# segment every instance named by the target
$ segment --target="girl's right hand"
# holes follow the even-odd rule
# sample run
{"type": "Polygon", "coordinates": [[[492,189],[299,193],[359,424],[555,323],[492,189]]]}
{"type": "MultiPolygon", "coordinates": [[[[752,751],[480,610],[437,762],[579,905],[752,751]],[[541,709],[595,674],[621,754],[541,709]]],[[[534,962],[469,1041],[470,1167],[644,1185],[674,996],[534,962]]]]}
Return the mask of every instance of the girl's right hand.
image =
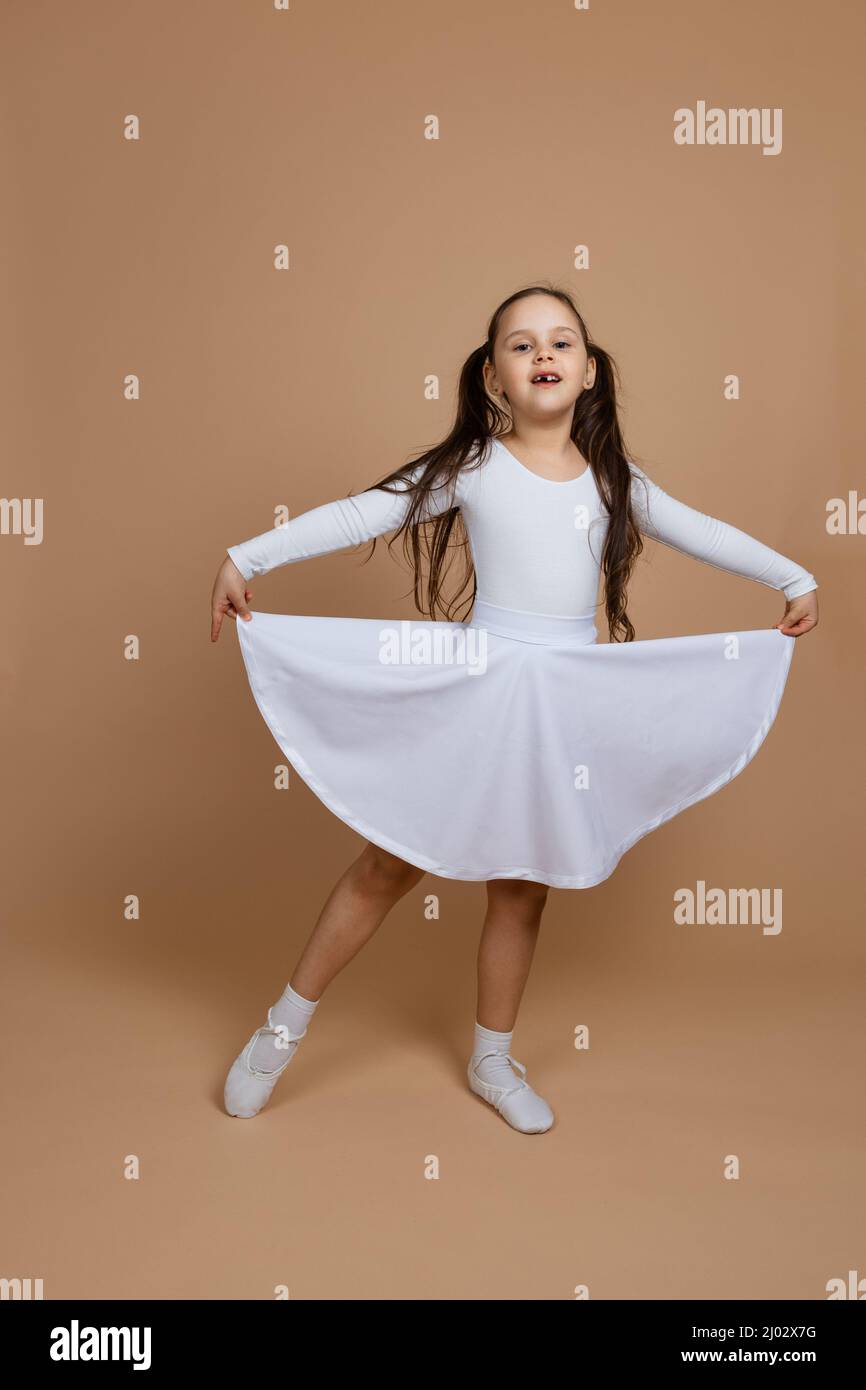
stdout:
{"type": "Polygon", "coordinates": [[[246,580],[228,555],[218,570],[213,588],[211,601],[212,617],[211,639],[213,643],[218,640],[224,616],[235,619],[239,616],[245,621],[251,621],[252,615],[246,604],[253,594],[246,586],[246,580]]]}

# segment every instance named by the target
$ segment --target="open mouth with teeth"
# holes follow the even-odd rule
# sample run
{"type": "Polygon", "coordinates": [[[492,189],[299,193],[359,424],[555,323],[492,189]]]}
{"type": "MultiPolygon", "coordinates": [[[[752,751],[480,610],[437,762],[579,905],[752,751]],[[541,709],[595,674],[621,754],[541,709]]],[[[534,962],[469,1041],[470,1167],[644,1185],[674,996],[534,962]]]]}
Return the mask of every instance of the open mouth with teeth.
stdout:
{"type": "Polygon", "coordinates": [[[557,374],[542,373],[535,376],[531,379],[531,384],[551,385],[559,383],[561,379],[557,374]]]}

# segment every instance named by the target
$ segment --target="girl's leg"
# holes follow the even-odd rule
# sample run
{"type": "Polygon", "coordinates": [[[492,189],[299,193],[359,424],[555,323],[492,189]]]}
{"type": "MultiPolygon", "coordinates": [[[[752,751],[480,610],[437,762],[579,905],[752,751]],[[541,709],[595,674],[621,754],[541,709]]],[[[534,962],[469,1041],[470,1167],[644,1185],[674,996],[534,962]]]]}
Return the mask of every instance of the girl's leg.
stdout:
{"type": "Polygon", "coordinates": [[[531,965],[549,889],[546,885],[529,881],[500,879],[487,881],[488,906],[479,947],[477,967],[477,1022],[488,1029],[510,1033],[514,1027],[519,1006],[531,965]]]}
{"type": "Polygon", "coordinates": [[[372,844],[367,844],[363,852],[335,884],[308,939],[290,980],[290,985],[299,994],[317,1002],[326,987],[372,936],[394,904],[424,877],[425,871],[372,844]]]}
{"type": "Polygon", "coordinates": [[[297,1049],[325,988],[370,938],[399,898],[419,882],[426,872],[369,843],[356,861],[345,871],[329,895],[284,992],[268,1012],[268,1026],[260,1030],[234,1062],[226,1080],[224,1102],[229,1113],[247,1118],[257,1114],[266,1102],[276,1082],[297,1049]]]}
{"type": "MultiPolygon", "coordinates": [[[[292,1034],[303,1032],[326,987],[372,936],[395,903],[420,881],[425,872],[369,842],[359,857],[344,873],[334,886],[305,945],[290,981],[281,997],[272,1007],[272,1022],[287,1027],[292,1034]]],[[[284,1059],[284,1052],[275,1057],[272,1041],[266,1034],[254,1047],[252,1061],[268,1070],[284,1059]]]]}
{"type": "Polygon", "coordinates": [[[473,1054],[467,1069],[472,1089],[493,1105],[514,1129],[529,1133],[544,1132],[552,1126],[554,1117],[549,1105],[511,1067],[509,1059],[512,1035],[522,995],[530,969],[549,889],[547,885],[521,880],[489,880],[488,885],[488,907],[479,947],[477,972],[478,996],[473,1054]]]}

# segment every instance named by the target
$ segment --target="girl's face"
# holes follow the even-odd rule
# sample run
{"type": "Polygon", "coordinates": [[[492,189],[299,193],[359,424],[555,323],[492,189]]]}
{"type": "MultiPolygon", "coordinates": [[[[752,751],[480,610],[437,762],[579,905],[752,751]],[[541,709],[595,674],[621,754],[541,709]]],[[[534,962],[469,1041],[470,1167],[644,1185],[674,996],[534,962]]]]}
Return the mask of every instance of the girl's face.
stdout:
{"type": "Polygon", "coordinates": [[[493,395],[505,396],[515,421],[549,422],[561,416],[570,419],[578,396],[595,383],[596,359],[587,357],[580,328],[570,309],[556,297],[535,294],[512,303],[501,318],[494,348],[494,364],[485,363],[484,372],[487,389],[493,395]],[[536,379],[545,376],[559,378],[554,384],[544,384],[536,379]]]}

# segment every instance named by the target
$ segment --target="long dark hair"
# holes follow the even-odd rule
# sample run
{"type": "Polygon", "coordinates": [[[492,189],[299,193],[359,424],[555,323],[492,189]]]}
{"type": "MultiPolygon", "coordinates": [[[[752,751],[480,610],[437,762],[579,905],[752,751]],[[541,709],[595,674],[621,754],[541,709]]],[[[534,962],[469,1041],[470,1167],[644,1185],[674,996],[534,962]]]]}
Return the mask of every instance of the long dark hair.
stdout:
{"type": "Polygon", "coordinates": [[[633,641],[636,633],[626,611],[628,581],[635,561],[644,546],[631,508],[631,475],[618,420],[615,379],[618,374],[614,359],[594,342],[570,295],[562,289],[536,284],[517,291],[500,304],[489,321],[486,341],[466,358],[460,374],[456,417],[450,433],[442,442],[365,490],[381,489],[412,496],[407,513],[388,544],[388,551],[402,535],[405,555],[414,570],[414,600],[419,610],[435,622],[437,606],[451,622],[461,592],[472,583],[464,618],[473,605],[477,588],[468,535],[457,505],[432,518],[424,517],[426,498],[441,487],[452,487],[461,470],[481,466],[489,437],[507,432],[512,420],[487,391],[483,373],[484,361],[491,361],[501,317],[512,303],[535,294],[552,295],[570,308],[579,324],[587,356],[596,359],[597,369],[593,387],[583,390],[575,405],[570,437],[591,468],[609,521],[599,566],[604,577],[605,609],[610,641],[633,641]],[[445,602],[442,591],[448,552],[462,550],[465,576],[455,598],[445,602]],[[425,550],[429,568],[423,599],[422,555],[425,550]]]}

